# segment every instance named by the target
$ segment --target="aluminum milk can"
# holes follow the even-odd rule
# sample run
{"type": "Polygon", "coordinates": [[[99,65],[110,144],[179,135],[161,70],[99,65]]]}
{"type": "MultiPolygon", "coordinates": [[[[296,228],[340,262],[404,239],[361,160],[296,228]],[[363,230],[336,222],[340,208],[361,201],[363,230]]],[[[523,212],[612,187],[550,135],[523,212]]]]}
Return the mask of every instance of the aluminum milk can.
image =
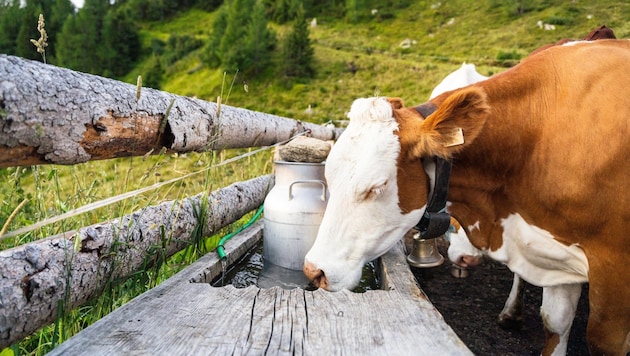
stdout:
{"type": "Polygon", "coordinates": [[[328,192],[324,174],[324,163],[310,163],[279,161],[274,161],[275,185],[268,194],[264,202],[263,256],[265,261],[292,270],[302,270],[305,256],[312,246],[316,238],[324,213],[328,199],[328,192]]]}

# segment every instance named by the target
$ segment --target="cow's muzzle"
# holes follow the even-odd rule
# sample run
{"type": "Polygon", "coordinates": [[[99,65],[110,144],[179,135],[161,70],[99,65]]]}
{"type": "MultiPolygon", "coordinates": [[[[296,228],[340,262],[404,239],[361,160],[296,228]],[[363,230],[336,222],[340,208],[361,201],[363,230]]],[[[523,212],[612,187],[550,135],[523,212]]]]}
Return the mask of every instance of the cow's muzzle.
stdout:
{"type": "Polygon", "coordinates": [[[482,262],[483,258],[482,256],[481,256],[462,255],[454,261],[453,262],[457,265],[464,268],[476,267],[477,266],[482,262]]]}
{"type": "Polygon", "coordinates": [[[313,264],[307,261],[306,260],[303,269],[305,275],[316,287],[328,290],[328,281],[323,271],[319,269],[313,264]]]}

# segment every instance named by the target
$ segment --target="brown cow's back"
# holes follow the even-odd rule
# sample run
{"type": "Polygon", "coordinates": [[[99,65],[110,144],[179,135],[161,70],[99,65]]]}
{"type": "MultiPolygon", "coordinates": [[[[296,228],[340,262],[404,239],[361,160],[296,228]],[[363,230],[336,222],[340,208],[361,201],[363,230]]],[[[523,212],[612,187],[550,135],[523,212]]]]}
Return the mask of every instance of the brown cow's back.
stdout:
{"type": "MultiPolygon", "coordinates": [[[[521,65],[476,85],[486,89],[493,114],[475,145],[464,151],[458,162],[475,166],[486,165],[480,171],[502,172],[505,193],[522,207],[538,207],[525,209],[532,220],[538,221],[561,239],[566,236],[566,241],[584,243],[605,231],[609,234],[623,233],[623,220],[630,217],[630,191],[625,183],[630,175],[630,97],[626,90],[630,84],[630,41],[603,40],[597,42],[555,47],[535,55],[521,65]],[[509,170],[488,166],[499,162],[509,170]],[[466,157],[485,157],[482,162],[466,157]],[[613,209],[615,214],[606,214],[613,209]]],[[[609,243],[621,244],[622,238],[614,235],[609,243]]]]}

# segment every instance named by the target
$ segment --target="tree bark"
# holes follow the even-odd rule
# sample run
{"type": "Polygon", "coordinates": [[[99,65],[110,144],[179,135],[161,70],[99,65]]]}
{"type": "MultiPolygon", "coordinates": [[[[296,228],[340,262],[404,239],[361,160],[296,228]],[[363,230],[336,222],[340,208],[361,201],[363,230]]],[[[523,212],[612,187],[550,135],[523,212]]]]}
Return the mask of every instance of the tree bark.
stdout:
{"type": "Polygon", "coordinates": [[[141,88],[139,97],[136,86],[113,80],[7,55],[0,55],[0,167],[18,166],[49,163],[56,164],[74,164],[92,160],[134,155],[143,155],[153,150],[157,152],[163,147],[176,152],[204,151],[217,149],[268,146],[288,139],[297,133],[309,130],[312,137],[327,140],[336,139],[342,130],[258,112],[176,95],[149,88],[141,88]]]}
{"type": "Polygon", "coordinates": [[[0,350],[55,320],[61,302],[66,310],[82,305],[89,299],[98,295],[108,283],[125,278],[142,268],[169,257],[193,243],[191,236],[196,227],[200,225],[200,216],[204,216],[203,236],[209,236],[261,205],[267,193],[273,184],[273,176],[267,175],[231,185],[216,191],[207,196],[201,195],[177,201],[171,201],[144,208],[132,214],[104,223],[93,225],[0,252],[0,350]],[[205,213],[201,207],[204,199],[208,199],[205,213]]]}

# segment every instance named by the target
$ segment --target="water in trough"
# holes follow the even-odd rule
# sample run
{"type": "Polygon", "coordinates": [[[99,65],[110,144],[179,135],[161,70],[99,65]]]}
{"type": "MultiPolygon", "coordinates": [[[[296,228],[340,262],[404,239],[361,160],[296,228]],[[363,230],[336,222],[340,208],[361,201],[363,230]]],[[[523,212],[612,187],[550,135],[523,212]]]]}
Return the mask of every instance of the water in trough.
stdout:
{"type": "MultiPolygon", "coordinates": [[[[212,282],[211,285],[218,287],[224,286],[230,284],[237,288],[244,288],[251,285],[255,285],[261,288],[270,288],[276,286],[286,289],[301,288],[307,290],[316,290],[315,286],[307,280],[302,271],[284,268],[264,261],[263,254],[263,244],[259,244],[240,259],[237,263],[224,269],[224,273],[212,282]]],[[[377,262],[370,262],[364,266],[362,277],[358,287],[352,291],[360,293],[370,290],[376,290],[380,289],[380,283],[377,271],[377,262]]]]}

